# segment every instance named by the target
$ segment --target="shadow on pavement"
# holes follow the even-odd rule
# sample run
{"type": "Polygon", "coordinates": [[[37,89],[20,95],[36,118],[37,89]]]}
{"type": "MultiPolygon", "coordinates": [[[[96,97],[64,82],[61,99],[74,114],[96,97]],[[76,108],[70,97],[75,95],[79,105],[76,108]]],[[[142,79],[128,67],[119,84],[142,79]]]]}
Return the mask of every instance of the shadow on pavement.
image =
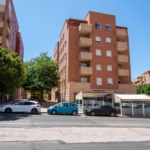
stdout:
{"type": "Polygon", "coordinates": [[[0,116],[0,122],[3,121],[14,121],[26,118],[26,117],[30,117],[32,115],[30,114],[18,114],[20,113],[7,114],[1,113],[0,116]]]}

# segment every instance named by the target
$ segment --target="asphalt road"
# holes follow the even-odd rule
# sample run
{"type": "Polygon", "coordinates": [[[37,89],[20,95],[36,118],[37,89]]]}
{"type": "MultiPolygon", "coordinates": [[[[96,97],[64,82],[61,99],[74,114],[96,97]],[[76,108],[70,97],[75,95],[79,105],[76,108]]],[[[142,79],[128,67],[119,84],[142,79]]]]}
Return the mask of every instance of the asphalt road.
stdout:
{"type": "Polygon", "coordinates": [[[111,127],[118,128],[150,128],[150,118],[142,118],[124,117],[126,118],[120,117],[98,116],[94,117],[82,115],[81,116],[61,115],[57,115],[55,116],[44,113],[40,115],[22,114],[5,114],[1,113],[0,116],[0,128],[14,128],[39,127],[43,128],[60,127],[102,127],[113,128],[111,127]]]}
{"type": "Polygon", "coordinates": [[[150,142],[124,142],[106,143],[88,143],[72,144],[67,144],[61,141],[50,141],[52,142],[46,141],[42,141],[38,142],[3,142],[1,143],[0,141],[0,149],[5,150],[82,150],[92,150],[90,149],[97,150],[149,150],[150,148],[150,142]]]}

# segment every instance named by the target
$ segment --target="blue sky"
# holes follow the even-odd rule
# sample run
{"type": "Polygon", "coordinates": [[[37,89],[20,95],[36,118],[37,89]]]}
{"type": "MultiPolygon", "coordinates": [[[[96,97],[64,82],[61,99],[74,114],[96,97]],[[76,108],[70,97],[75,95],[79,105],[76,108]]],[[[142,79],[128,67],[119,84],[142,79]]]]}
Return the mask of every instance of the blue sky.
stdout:
{"type": "Polygon", "coordinates": [[[122,26],[128,27],[129,38],[130,42],[131,67],[132,75],[132,79],[144,72],[150,69],[150,8],[150,0],[13,0],[15,7],[21,32],[24,44],[25,50],[24,60],[26,61],[39,55],[39,53],[48,51],[49,55],[53,56],[53,52],[57,41],[58,41],[60,32],[64,23],[65,19],[70,18],[84,19],[89,10],[94,11],[116,15],[117,25],[122,26]]]}

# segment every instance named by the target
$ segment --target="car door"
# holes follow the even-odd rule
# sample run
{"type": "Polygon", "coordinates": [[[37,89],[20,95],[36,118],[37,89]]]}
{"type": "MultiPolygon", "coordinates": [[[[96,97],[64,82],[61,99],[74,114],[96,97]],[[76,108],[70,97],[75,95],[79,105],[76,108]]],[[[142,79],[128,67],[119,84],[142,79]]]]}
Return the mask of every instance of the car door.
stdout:
{"type": "Polygon", "coordinates": [[[100,115],[104,115],[105,113],[105,106],[101,106],[99,110],[98,111],[99,116],[100,115]]]}
{"type": "Polygon", "coordinates": [[[33,105],[35,104],[32,102],[27,101],[25,102],[24,103],[23,108],[24,112],[31,112],[32,108],[32,104],[33,105]]]}
{"type": "Polygon", "coordinates": [[[55,106],[55,110],[56,110],[58,114],[62,114],[63,112],[63,103],[61,103],[55,106]]]}
{"type": "Polygon", "coordinates": [[[13,112],[24,112],[23,108],[24,102],[25,101],[21,101],[19,102],[15,104],[14,104],[13,108],[13,112]]]}

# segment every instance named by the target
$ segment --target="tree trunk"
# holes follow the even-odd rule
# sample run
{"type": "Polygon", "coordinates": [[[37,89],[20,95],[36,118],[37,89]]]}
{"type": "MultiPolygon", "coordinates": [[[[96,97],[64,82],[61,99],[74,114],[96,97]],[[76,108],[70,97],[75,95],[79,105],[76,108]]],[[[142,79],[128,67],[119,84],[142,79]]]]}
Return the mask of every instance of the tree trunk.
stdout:
{"type": "Polygon", "coordinates": [[[40,100],[43,100],[43,89],[40,89],[40,100]]]}

